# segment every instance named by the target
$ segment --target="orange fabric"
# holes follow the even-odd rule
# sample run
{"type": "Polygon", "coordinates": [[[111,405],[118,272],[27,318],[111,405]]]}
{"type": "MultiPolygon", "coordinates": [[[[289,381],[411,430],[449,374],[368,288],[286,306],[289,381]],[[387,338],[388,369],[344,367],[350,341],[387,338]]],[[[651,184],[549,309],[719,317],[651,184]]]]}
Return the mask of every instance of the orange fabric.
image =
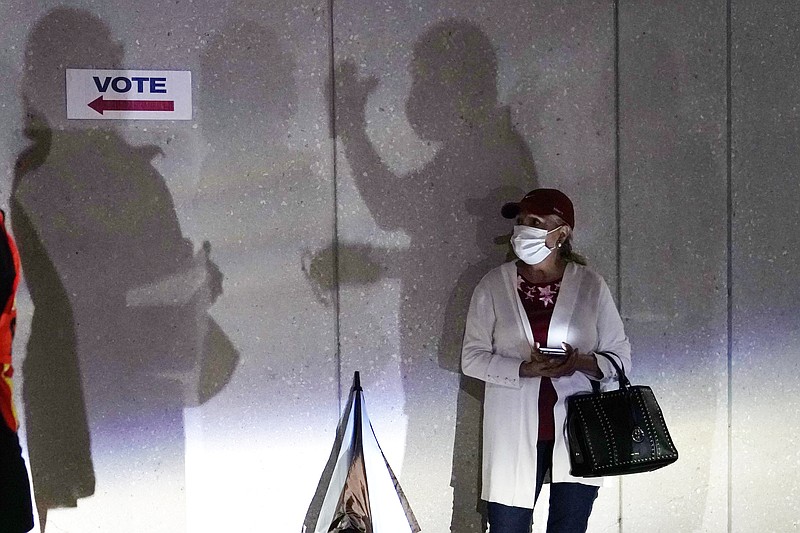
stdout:
{"type": "Polygon", "coordinates": [[[5,228],[5,215],[0,211],[0,225],[12,255],[14,270],[14,279],[11,292],[6,302],[0,302],[3,308],[0,318],[0,364],[3,372],[0,378],[0,414],[8,427],[16,431],[18,426],[12,398],[13,390],[11,380],[13,375],[12,358],[12,346],[16,323],[16,302],[15,297],[19,281],[20,262],[18,250],[13,240],[5,228]]]}
{"type": "Polygon", "coordinates": [[[0,374],[0,413],[5,423],[12,431],[16,431],[18,427],[14,406],[12,401],[13,391],[11,379],[13,375],[13,366],[6,364],[2,364],[2,374],[0,374]]]}
{"type": "Polygon", "coordinates": [[[16,299],[15,297],[19,282],[20,260],[18,251],[15,243],[5,228],[5,216],[0,212],[0,223],[4,236],[7,240],[13,259],[15,274],[12,290],[7,302],[0,302],[4,306],[0,319],[0,363],[5,364],[11,364],[11,358],[13,338],[16,322],[16,299]]]}

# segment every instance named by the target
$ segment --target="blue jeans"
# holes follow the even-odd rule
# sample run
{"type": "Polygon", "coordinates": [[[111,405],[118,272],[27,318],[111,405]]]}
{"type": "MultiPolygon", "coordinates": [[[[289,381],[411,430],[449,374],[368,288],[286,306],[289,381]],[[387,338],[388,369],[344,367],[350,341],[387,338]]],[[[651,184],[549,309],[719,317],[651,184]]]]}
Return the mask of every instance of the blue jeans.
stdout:
{"type": "MultiPolygon", "coordinates": [[[[546,533],[585,533],[589,516],[598,492],[598,487],[573,483],[552,483],[550,489],[549,513],[546,533]]],[[[488,502],[488,520],[490,527],[489,533],[530,533],[532,524],[533,509],[508,506],[493,502],[488,502]]],[[[551,468],[553,444],[542,442],[537,445],[537,474],[535,500],[539,495],[546,472],[551,468]]]]}

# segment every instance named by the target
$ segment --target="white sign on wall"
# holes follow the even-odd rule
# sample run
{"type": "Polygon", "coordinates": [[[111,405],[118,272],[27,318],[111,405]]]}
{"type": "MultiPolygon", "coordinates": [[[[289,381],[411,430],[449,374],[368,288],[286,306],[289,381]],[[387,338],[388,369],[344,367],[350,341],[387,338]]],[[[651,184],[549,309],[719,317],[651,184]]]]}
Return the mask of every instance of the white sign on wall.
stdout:
{"type": "Polygon", "coordinates": [[[133,119],[156,120],[192,120],[191,71],[116,70],[66,69],[67,119],[129,120],[133,119]]]}

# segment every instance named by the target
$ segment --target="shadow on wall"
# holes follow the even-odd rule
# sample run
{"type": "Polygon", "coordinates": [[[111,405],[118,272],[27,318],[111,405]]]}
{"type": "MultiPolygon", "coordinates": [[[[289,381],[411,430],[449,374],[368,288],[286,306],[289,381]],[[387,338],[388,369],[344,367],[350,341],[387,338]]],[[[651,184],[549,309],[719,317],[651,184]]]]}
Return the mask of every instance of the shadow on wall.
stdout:
{"type": "MultiPolygon", "coordinates": [[[[64,105],[65,65],[78,68],[121,68],[124,52],[103,23],[89,11],[59,8],[40,18],[28,37],[23,93],[26,112],[26,134],[33,144],[19,156],[12,190],[11,207],[14,232],[18,241],[26,280],[35,306],[24,366],[23,394],[34,492],[43,529],[49,509],[77,506],[77,499],[93,495],[96,475],[104,497],[123,489],[132,506],[148,504],[137,496],[165,489],[169,504],[184,505],[183,407],[204,402],[220,391],[232,376],[239,355],[207,312],[222,290],[222,275],[209,258],[210,244],[195,254],[192,243],[183,238],[168,188],[150,161],[162,151],[154,146],[131,147],[107,122],[66,121],[64,105]],[[165,464],[181,479],[160,480],[157,488],[151,483],[165,464]],[[97,469],[98,455],[105,467],[97,469]]],[[[150,509],[108,509],[107,523],[128,515],[144,521],[150,509]]],[[[185,513],[173,507],[174,514],[184,520],[185,513]]]]}
{"type": "MultiPolygon", "coordinates": [[[[294,159],[284,154],[271,153],[280,148],[279,138],[285,136],[288,124],[296,110],[298,97],[294,74],[296,66],[292,51],[287,49],[271,29],[249,20],[236,19],[227,23],[223,29],[209,33],[207,43],[201,53],[201,82],[199,94],[199,117],[209,149],[203,164],[200,186],[201,195],[208,188],[209,196],[217,204],[219,190],[233,188],[235,194],[245,198],[252,188],[255,195],[273,175],[274,167],[294,159]],[[272,152],[265,154],[265,141],[272,152]]],[[[263,219],[263,213],[258,210],[258,217],[263,219]]]]}
{"type": "MultiPolygon", "coordinates": [[[[401,251],[370,248],[360,244],[344,244],[335,252],[323,251],[310,263],[309,273],[328,271],[314,263],[327,261],[338,252],[344,277],[339,283],[374,283],[377,274],[401,280],[399,333],[406,415],[408,419],[406,453],[401,481],[407,488],[430,485],[431,466],[449,462],[436,448],[436,422],[452,417],[452,407],[440,401],[453,377],[441,374],[440,369],[460,374],[460,350],[466,313],[473,288],[485,273],[505,260],[510,226],[499,214],[500,206],[536,186],[536,172],[529,148],[513,126],[508,109],[497,102],[497,60],[490,40],[475,24],[460,20],[448,20],[431,26],[415,43],[411,65],[412,85],[405,112],[416,133],[426,141],[438,143],[439,148],[431,163],[406,176],[397,176],[385,165],[368,137],[365,110],[368,97],[380,81],[374,78],[360,79],[354,61],[341,62],[336,68],[336,128],[358,188],[376,223],[386,231],[403,231],[411,238],[409,249],[401,251]]],[[[479,508],[481,383],[460,375],[452,474],[454,497],[451,531],[461,533],[483,532],[485,527],[479,508]]],[[[419,502],[410,493],[411,505],[418,517],[441,514],[436,501],[419,502]]],[[[319,277],[315,279],[323,288],[332,281],[319,277]]]]}

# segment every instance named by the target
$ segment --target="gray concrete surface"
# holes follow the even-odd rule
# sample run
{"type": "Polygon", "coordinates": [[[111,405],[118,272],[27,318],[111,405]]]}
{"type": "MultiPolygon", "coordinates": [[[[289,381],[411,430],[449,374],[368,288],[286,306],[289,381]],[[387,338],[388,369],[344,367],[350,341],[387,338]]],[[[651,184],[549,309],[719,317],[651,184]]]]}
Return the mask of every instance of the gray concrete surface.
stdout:
{"type": "Polygon", "coordinates": [[[729,479],[727,459],[727,277],[726,64],[726,34],[724,5],[717,2],[698,2],[687,4],[650,2],[640,5],[620,4],[620,188],[622,312],[633,345],[635,382],[650,385],[658,397],[681,457],[677,464],[656,472],[622,480],[622,516],[625,531],[661,531],[666,527],[664,513],[669,513],[669,527],[675,531],[726,531],[727,490],[729,479]]]}
{"type": "Polygon", "coordinates": [[[800,367],[800,290],[798,286],[798,246],[800,242],[798,166],[800,162],[796,148],[798,142],[797,99],[798,78],[797,55],[800,38],[796,23],[800,14],[796,2],[780,2],[767,5],[737,1],[733,3],[732,106],[733,249],[732,253],[732,401],[731,408],[732,434],[731,511],[732,531],[772,530],[785,532],[800,527],[798,456],[792,449],[800,420],[797,415],[798,371],[800,367]]]}

